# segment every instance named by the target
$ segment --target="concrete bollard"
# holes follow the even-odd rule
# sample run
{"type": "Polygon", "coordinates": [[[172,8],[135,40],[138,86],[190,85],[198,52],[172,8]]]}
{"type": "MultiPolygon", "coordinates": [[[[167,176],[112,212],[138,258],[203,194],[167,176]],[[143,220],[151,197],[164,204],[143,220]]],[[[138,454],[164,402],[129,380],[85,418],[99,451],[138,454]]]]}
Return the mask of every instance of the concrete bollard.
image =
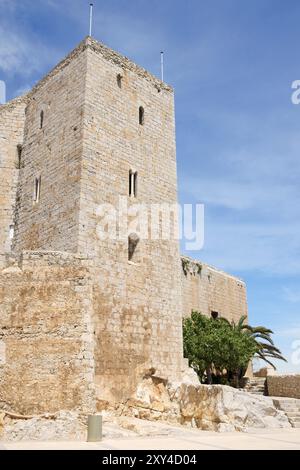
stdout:
{"type": "Polygon", "coordinates": [[[89,415],[88,418],[88,431],[87,442],[100,442],[102,439],[102,416],[100,415],[89,415]]]}

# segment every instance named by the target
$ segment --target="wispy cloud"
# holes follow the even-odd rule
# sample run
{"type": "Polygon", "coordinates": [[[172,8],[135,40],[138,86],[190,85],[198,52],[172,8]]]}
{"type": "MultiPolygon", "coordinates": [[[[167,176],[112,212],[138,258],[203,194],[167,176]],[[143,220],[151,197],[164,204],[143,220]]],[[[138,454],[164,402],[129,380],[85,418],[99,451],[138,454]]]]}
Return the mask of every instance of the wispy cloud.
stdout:
{"type": "MultiPolygon", "coordinates": [[[[293,303],[300,303],[300,286],[296,289],[292,287],[286,287],[283,287],[283,296],[286,301],[293,303]]],[[[300,332],[300,327],[299,330],[300,332]]]]}
{"type": "Polygon", "coordinates": [[[31,76],[34,72],[38,72],[48,59],[49,50],[47,47],[47,53],[45,57],[46,49],[39,45],[29,40],[19,32],[9,30],[0,25],[0,71],[7,73],[20,74],[24,77],[31,76]]]}
{"type": "Polygon", "coordinates": [[[279,337],[286,338],[291,340],[295,339],[299,339],[300,341],[300,325],[293,327],[285,328],[277,332],[277,337],[279,337]]]}
{"type": "Polygon", "coordinates": [[[41,34],[30,27],[28,24],[31,12],[34,18],[34,9],[31,1],[25,0],[21,3],[14,0],[0,0],[1,21],[0,24],[0,76],[5,80],[9,86],[11,82],[15,82],[17,77],[18,88],[11,92],[14,97],[30,87],[61,58],[62,54],[60,47],[56,47],[41,34]]]}

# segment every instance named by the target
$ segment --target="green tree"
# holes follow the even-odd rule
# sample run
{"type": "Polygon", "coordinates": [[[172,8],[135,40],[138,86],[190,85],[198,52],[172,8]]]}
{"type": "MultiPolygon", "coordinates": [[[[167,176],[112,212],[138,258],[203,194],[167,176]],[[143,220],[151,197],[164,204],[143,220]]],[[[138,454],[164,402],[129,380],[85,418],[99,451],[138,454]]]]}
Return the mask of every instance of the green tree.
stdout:
{"type": "Polygon", "coordinates": [[[197,373],[201,382],[205,381],[205,372],[208,384],[212,384],[213,376],[220,377],[225,373],[228,380],[231,373],[236,378],[240,369],[246,367],[256,350],[256,344],[254,340],[250,335],[246,335],[236,329],[233,329],[229,323],[218,319],[214,320],[194,311],[189,318],[184,319],[183,324],[184,354],[189,360],[189,364],[197,373]]]}

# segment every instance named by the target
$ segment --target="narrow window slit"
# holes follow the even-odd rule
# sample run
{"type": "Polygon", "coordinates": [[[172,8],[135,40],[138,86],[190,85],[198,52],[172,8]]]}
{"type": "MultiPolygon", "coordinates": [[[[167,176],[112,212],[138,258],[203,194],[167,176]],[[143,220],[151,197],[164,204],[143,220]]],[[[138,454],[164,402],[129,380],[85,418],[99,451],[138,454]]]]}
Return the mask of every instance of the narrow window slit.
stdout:
{"type": "Polygon", "coordinates": [[[133,186],[132,181],[132,179],[133,173],[131,169],[129,172],[129,197],[133,196],[132,195],[133,186]]]}
{"type": "Polygon", "coordinates": [[[119,88],[121,89],[122,87],[122,80],[123,78],[121,74],[118,74],[117,77],[117,83],[119,88]]]}
{"type": "Polygon", "coordinates": [[[16,168],[19,169],[21,168],[22,158],[22,146],[23,145],[19,144],[17,146],[17,157],[16,168]]]}
{"type": "Polygon", "coordinates": [[[128,261],[134,261],[135,259],[135,257],[137,246],[140,240],[137,234],[135,233],[133,233],[129,235],[128,240],[128,261]]]}
{"type": "Polygon", "coordinates": [[[133,172],[131,169],[129,172],[129,197],[137,197],[138,191],[138,172],[133,172]]]}
{"type": "Polygon", "coordinates": [[[43,127],[44,121],[44,112],[43,109],[40,113],[40,129],[44,128],[43,127]]]}
{"type": "Polygon", "coordinates": [[[9,230],[9,238],[11,241],[14,237],[14,225],[10,225],[9,230]]]}
{"type": "Polygon", "coordinates": [[[41,176],[37,178],[35,178],[34,185],[34,202],[35,204],[39,203],[40,199],[41,187],[41,176]]]}
{"type": "Polygon", "coordinates": [[[139,123],[140,125],[144,125],[144,108],[141,106],[139,109],[139,123]]]}
{"type": "Polygon", "coordinates": [[[134,192],[134,197],[137,197],[138,187],[138,174],[136,171],[134,174],[134,179],[133,177],[134,183],[134,187],[133,194],[134,192]]]}

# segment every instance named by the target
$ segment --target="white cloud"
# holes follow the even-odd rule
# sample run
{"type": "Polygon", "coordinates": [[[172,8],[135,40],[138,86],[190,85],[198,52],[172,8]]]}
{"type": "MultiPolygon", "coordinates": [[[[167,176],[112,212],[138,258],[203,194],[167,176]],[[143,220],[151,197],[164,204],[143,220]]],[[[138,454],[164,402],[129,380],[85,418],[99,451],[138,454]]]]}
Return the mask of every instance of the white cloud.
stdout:
{"type": "Polygon", "coordinates": [[[57,58],[58,53],[50,47],[42,44],[41,41],[34,37],[24,34],[20,31],[9,30],[1,25],[0,28],[0,69],[7,74],[18,74],[25,78],[36,72],[38,72],[57,58]]]}

